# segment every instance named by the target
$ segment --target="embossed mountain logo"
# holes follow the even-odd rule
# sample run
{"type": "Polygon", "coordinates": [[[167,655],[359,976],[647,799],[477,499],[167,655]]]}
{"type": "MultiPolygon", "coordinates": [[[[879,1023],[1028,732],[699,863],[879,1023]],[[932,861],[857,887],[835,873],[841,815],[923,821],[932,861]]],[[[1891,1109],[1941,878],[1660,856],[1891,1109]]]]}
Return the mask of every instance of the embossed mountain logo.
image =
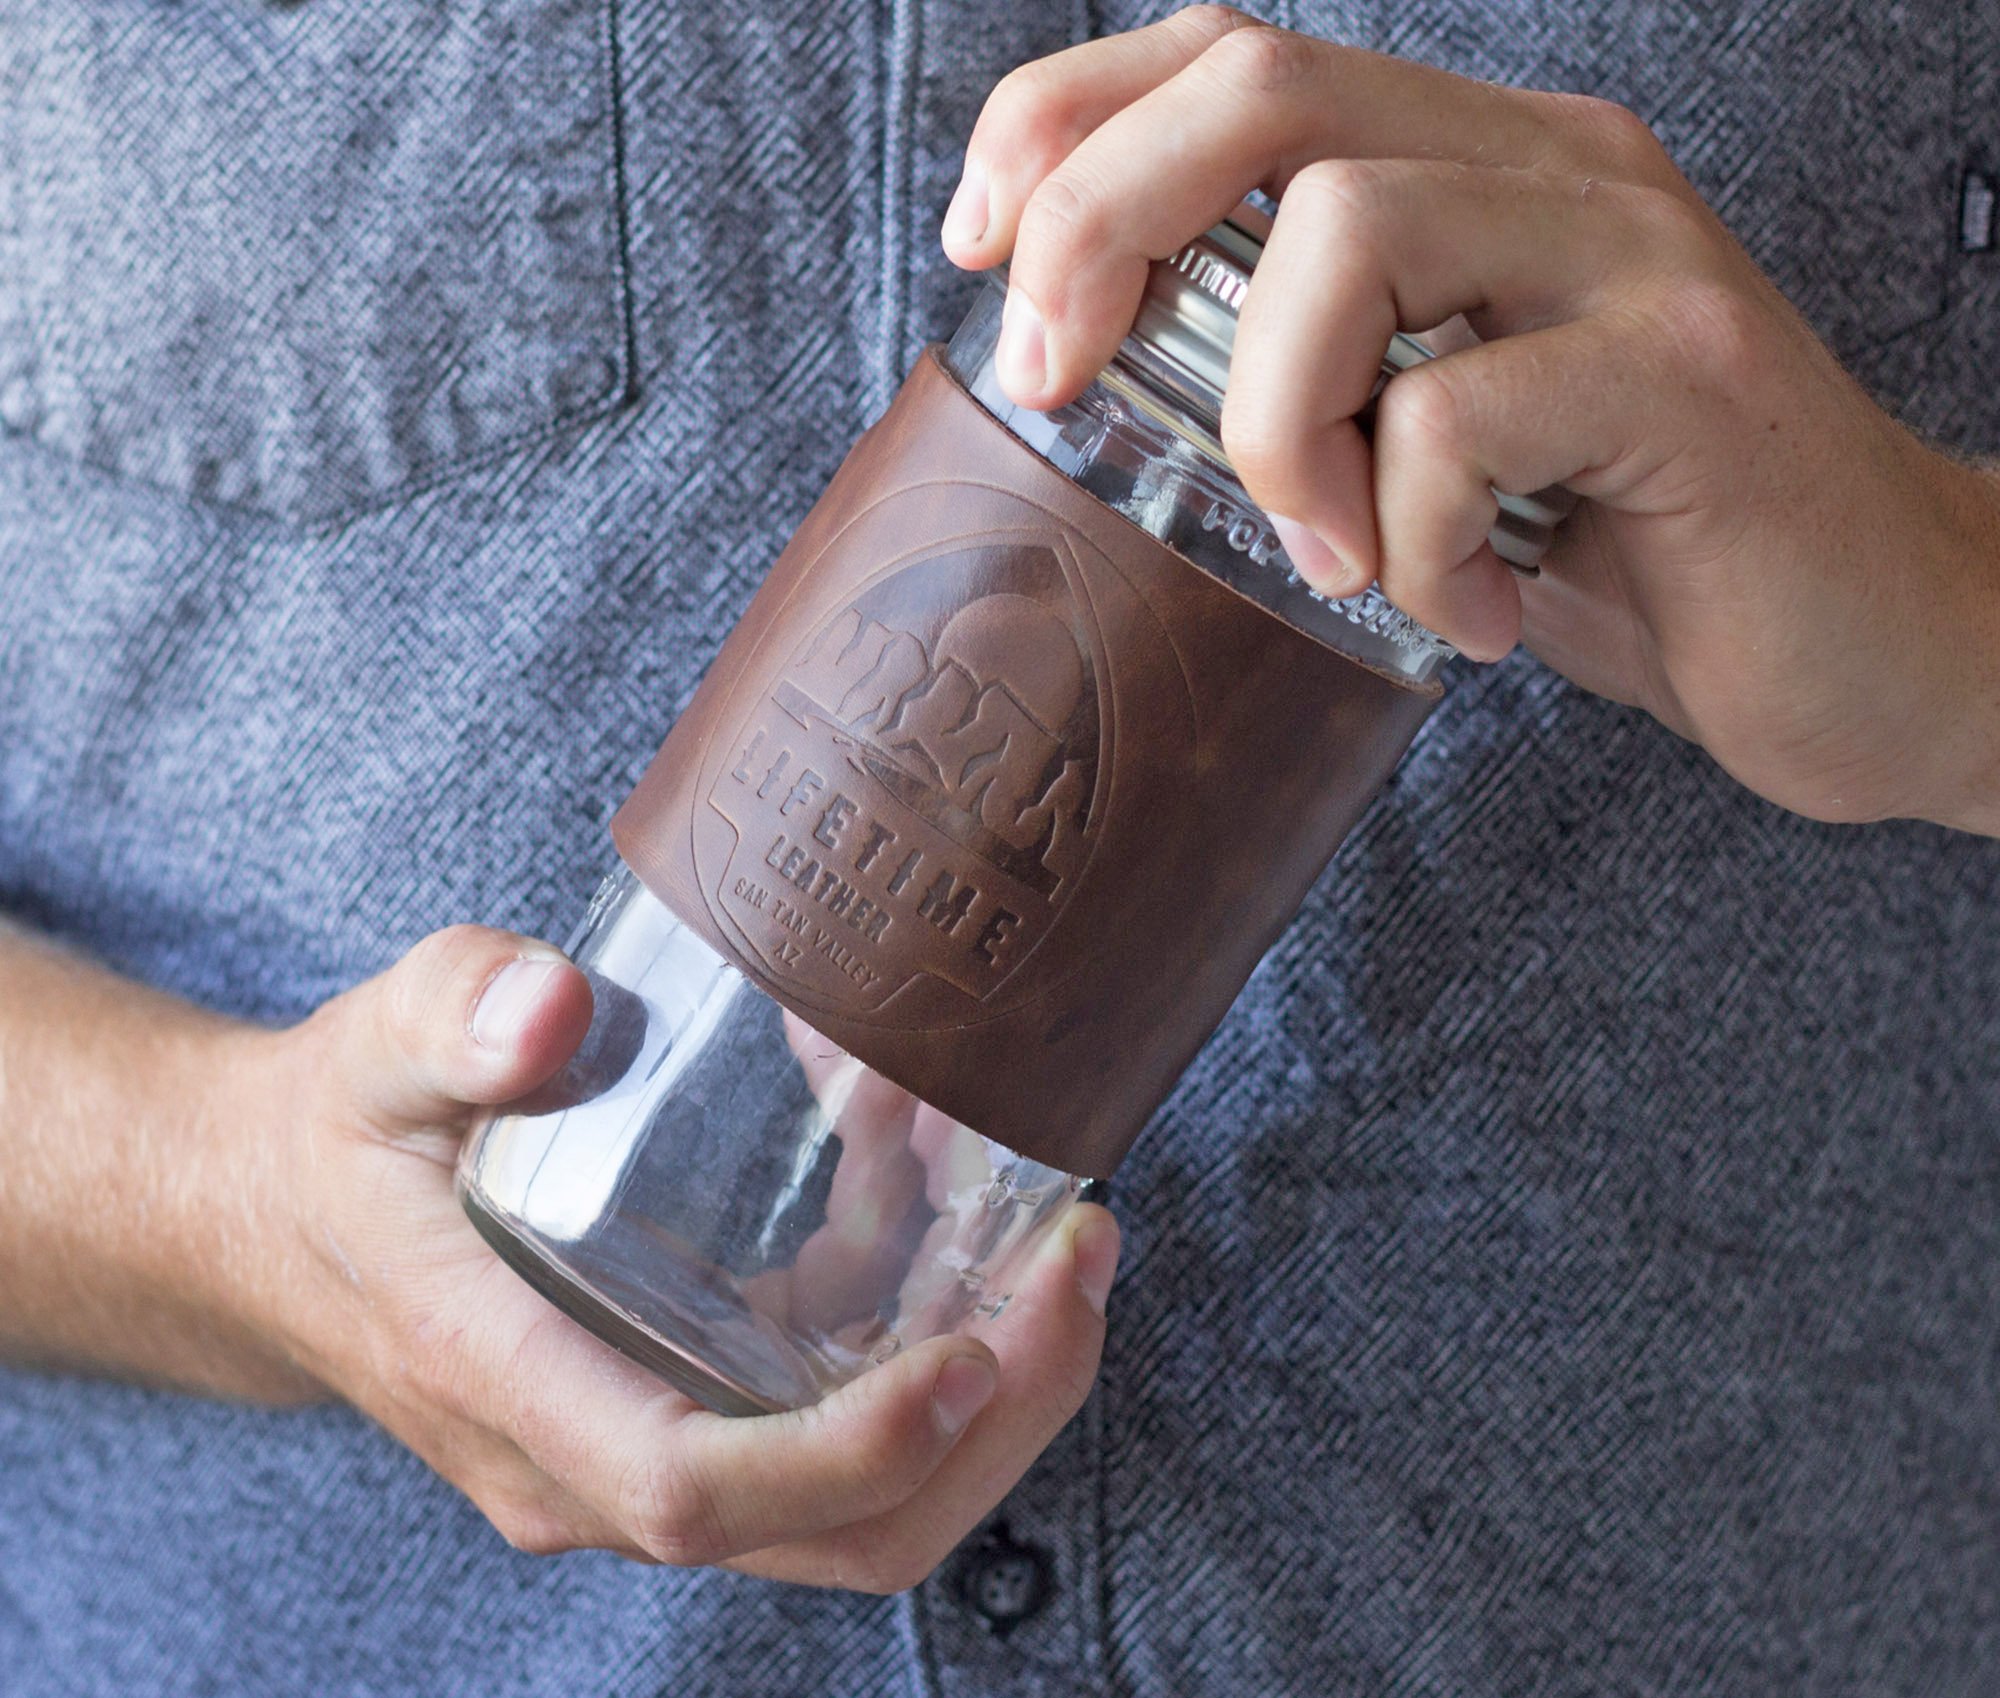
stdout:
{"type": "Polygon", "coordinates": [[[1082,656],[1066,626],[1035,599],[998,592],[962,608],[944,625],[930,651],[915,633],[886,625],[852,606],[823,633],[794,676],[777,687],[780,703],[803,718],[814,710],[853,738],[857,756],[877,778],[933,824],[997,868],[1047,892],[1080,871],[1096,763],[1095,724],[1086,740],[1074,735],[1090,678],[1082,656]]]}
{"type": "Polygon", "coordinates": [[[739,735],[732,763],[711,788],[710,802],[737,827],[738,847],[717,898],[777,970],[849,1005],[879,1002],[916,973],[929,972],[981,997],[991,994],[1046,931],[1084,871],[1094,840],[1102,752],[1101,704],[1088,631],[1056,550],[1035,541],[996,542],[932,557],[875,581],[803,641],[739,735]]]}

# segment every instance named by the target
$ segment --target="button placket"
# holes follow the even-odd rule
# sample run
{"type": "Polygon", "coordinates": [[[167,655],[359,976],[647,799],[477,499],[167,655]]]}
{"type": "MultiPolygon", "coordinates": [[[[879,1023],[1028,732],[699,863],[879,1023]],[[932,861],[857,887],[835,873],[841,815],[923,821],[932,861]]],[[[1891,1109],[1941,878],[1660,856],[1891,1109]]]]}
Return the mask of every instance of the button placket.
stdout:
{"type": "Polygon", "coordinates": [[[1011,1494],[911,1598],[926,1698],[1071,1698],[1104,1690],[1106,1658],[1102,1609],[1102,1534],[1103,1394],[1101,1387],[1011,1494]]]}
{"type": "MultiPolygon", "coordinates": [[[[1102,1606],[1103,1393],[1100,1388],[1006,1500],[908,1601],[926,1698],[1069,1698],[1103,1689],[1106,1654],[1102,1606]]],[[[885,161],[885,236],[894,236],[902,282],[882,299],[887,379],[893,387],[926,340],[944,334],[961,316],[973,281],[952,269],[939,248],[938,225],[962,166],[964,146],[988,92],[1006,72],[1092,35],[1092,6],[1079,0],[1067,7],[963,7],[932,0],[885,6],[889,50],[908,57],[887,96],[891,146],[885,161]]]]}

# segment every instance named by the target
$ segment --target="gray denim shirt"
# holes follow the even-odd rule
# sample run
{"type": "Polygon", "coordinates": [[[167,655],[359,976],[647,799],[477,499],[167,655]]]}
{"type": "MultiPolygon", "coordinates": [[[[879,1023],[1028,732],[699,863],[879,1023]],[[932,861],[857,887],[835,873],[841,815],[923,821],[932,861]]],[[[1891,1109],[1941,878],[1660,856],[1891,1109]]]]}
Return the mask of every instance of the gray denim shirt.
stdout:
{"type": "MultiPolygon", "coordinates": [[[[13,1694],[1520,1694],[1987,1694],[2000,1666],[2000,845],[1913,824],[1835,830],[1774,810],[1642,715],[1581,694],[1524,656],[1456,673],[1448,700],[1119,1177],[1128,1247],[1099,1391],[1002,1509],[932,1581],[889,1601],[509,1549],[453,1489],[344,1408],[272,1413],[97,1382],[0,1372],[0,1689],[13,1694]]],[[[647,0],[0,1],[0,909],[184,995],[259,1020],[290,1020],[459,918],[563,935],[611,855],[605,825],[780,544],[925,341],[951,328],[969,295],[933,235],[982,94],[1013,63],[1157,15],[1159,4],[808,0],[715,8],[647,0]]],[[[1337,0],[1276,8],[1279,21],[1489,77],[1602,93],[1633,104],[1883,402],[1966,449],[2000,448],[2000,260],[1980,219],[2000,157],[2000,10],[1988,0],[1337,0]]]]}

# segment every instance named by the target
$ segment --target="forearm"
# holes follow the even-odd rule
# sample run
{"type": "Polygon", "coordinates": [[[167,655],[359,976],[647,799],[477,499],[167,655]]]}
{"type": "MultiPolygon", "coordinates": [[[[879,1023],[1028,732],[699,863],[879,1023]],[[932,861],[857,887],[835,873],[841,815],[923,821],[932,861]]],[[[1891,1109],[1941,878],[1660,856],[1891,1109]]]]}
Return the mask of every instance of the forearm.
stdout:
{"type": "Polygon", "coordinates": [[[292,1401],[320,1395],[319,1388],[235,1316],[256,1310],[232,1299],[271,1279],[274,1270],[258,1266],[245,1225],[265,1203],[267,1163],[248,1159],[225,1135],[223,1073],[258,1041],[250,1030],[123,979],[0,924],[0,1359],[168,1383],[226,1396],[292,1401]]]}

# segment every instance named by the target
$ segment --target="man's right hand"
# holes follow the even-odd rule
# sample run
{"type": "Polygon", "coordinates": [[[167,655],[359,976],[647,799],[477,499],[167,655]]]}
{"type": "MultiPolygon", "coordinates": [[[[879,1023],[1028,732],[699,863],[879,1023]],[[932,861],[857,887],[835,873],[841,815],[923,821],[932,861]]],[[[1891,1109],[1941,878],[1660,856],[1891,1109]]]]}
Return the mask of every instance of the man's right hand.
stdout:
{"type": "Polygon", "coordinates": [[[1229,6],[1196,5],[1141,30],[1079,44],[1009,75],[988,98],[943,235],[951,259],[970,270],[1010,264],[997,373],[1015,403],[1046,410],[1074,401],[1128,333],[1150,269],[1259,187],[1281,204],[1241,310],[1219,430],[1232,464],[1305,578],[1337,598],[1378,583],[1388,599],[1478,660],[1497,660],[1519,640],[1582,687],[1646,709],[1777,805],[1828,822],[1915,817],[2000,836],[2000,477],[1922,442],[1867,396],[1703,201],[1638,116],[1603,101],[1494,85],[1270,26],[1229,6]],[[1489,543],[1498,489],[1522,495],[1560,482],[1585,499],[1532,583],[1520,582],[1489,543]],[[1390,379],[1361,426],[1395,331],[1446,334],[1441,354],[1390,379]],[[1459,347],[1459,314],[1485,342],[1459,347]]]}
{"type": "MultiPolygon", "coordinates": [[[[119,1303],[96,1302],[89,1324],[65,1327],[63,1292],[118,1283],[107,1273],[32,1288],[35,1204],[54,1215],[73,1205],[54,1181],[0,1204],[0,1236],[17,1235],[0,1269],[0,1307],[11,1308],[7,1352],[280,1399],[323,1385],[373,1418],[471,1498],[513,1545],[541,1553],[595,1546],[656,1563],[716,1565],[793,1581],[889,1592],[920,1581],[1000,1498],[1079,1407],[1096,1374],[1118,1234],[1107,1211],[1078,1204],[1018,1280],[1014,1302],[980,1336],[936,1339],[874,1369],[812,1409],[751,1420],[718,1417],[653,1378],[551,1308],[485,1247],[452,1194],[458,1144],[484,1106],[519,1098],[558,1071],[590,1023],[591,994],[582,974],[545,943],[460,926],[425,939],[398,965],[280,1033],[222,1023],[27,944],[0,943],[32,955],[35,974],[59,976],[41,995],[86,1007],[102,1029],[126,996],[141,1006],[130,1032],[80,1033],[75,1069],[122,1065],[121,1040],[179,1010],[175,1082],[200,1095],[201,1112],[132,1140],[119,1166],[138,1230],[175,1235],[180,1251],[150,1245],[119,1303]]],[[[7,1090],[7,1115],[61,1116],[61,1092],[7,1090]]],[[[17,992],[0,1002],[0,1058],[35,1017],[17,992]]],[[[63,1137],[38,1137],[34,1155],[44,1169],[63,1137]]],[[[88,1141],[101,1128],[81,1123],[62,1135],[88,1141]]]]}

